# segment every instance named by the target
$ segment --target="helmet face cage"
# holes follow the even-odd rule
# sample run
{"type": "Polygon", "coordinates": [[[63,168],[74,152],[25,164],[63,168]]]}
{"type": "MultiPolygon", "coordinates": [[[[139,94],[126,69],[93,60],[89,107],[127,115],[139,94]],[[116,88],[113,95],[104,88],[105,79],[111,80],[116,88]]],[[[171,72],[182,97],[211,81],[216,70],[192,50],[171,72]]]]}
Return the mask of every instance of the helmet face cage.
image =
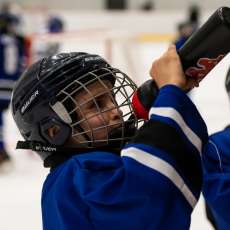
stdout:
{"type": "Polygon", "coordinates": [[[58,101],[54,105],[50,105],[60,118],[71,127],[72,133],[71,137],[74,142],[89,148],[92,147],[105,146],[109,144],[114,144],[118,147],[120,147],[134,136],[135,132],[132,131],[137,130],[139,122],[140,122],[135,115],[133,109],[131,102],[131,98],[136,90],[136,85],[127,75],[116,69],[109,67],[104,67],[92,71],[82,75],[82,76],[75,79],[61,90],[59,92],[56,96],[58,101]],[[110,122],[107,118],[109,113],[116,113],[116,122],[110,122]],[[85,113],[85,108],[90,104],[93,111],[90,115],[85,113]],[[109,102],[109,106],[105,105],[101,106],[100,103],[101,98],[105,103],[109,102]],[[96,125],[92,122],[99,119],[101,120],[100,125],[96,125]],[[82,95],[86,95],[87,100],[80,100],[82,95]],[[99,88],[103,90],[92,90],[94,83],[96,88],[99,88]],[[98,137],[98,134],[103,134],[98,137]]]}

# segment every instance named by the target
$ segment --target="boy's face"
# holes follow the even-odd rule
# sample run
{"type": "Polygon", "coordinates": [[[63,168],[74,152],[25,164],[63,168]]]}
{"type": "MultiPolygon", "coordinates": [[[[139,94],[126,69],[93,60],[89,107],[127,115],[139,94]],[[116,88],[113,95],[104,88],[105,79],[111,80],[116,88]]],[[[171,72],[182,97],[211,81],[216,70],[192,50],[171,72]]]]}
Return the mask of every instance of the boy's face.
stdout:
{"type": "Polygon", "coordinates": [[[111,89],[113,87],[110,81],[106,80],[101,81],[103,82],[97,81],[86,86],[88,88],[82,90],[76,94],[74,98],[78,106],[77,111],[77,117],[81,128],[85,133],[87,139],[94,142],[94,144],[96,140],[98,146],[104,143],[108,140],[108,135],[111,130],[121,125],[123,121],[122,114],[118,107],[111,89]]]}

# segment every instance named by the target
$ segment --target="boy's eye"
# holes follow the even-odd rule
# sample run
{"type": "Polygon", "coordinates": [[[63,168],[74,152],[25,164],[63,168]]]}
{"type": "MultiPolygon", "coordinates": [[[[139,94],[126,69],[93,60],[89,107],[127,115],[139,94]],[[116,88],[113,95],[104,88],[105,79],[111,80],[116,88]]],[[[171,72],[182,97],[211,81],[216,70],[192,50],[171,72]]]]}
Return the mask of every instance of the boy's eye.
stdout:
{"type": "Polygon", "coordinates": [[[86,109],[92,110],[94,109],[98,109],[102,110],[106,108],[105,107],[109,105],[114,104],[111,98],[111,96],[105,95],[97,97],[93,100],[92,100],[86,104],[86,109]]]}
{"type": "Polygon", "coordinates": [[[101,107],[103,106],[103,101],[101,100],[96,100],[98,106],[101,107]]]}
{"type": "Polygon", "coordinates": [[[93,102],[95,101],[88,103],[87,107],[85,108],[90,109],[96,108],[95,102],[93,102]]]}
{"type": "Polygon", "coordinates": [[[101,108],[103,105],[103,104],[102,100],[94,100],[96,101],[92,101],[88,103],[86,108],[92,110],[93,109],[97,109],[97,107],[101,108]]]}

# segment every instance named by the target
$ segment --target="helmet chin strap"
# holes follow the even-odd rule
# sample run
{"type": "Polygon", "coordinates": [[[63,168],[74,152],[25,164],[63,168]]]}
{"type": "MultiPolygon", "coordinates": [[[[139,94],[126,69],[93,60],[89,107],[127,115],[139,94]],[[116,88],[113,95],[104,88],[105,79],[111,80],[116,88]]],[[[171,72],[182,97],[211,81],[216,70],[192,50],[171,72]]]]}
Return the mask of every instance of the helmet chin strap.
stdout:
{"type": "Polygon", "coordinates": [[[33,151],[40,152],[40,156],[44,155],[41,153],[46,153],[45,156],[47,156],[43,159],[44,161],[44,167],[51,168],[51,170],[53,169],[74,155],[88,153],[94,151],[99,151],[110,152],[117,155],[120,155],[120,148],[110,146],[92,147],[87,147],[87,149],[84,145],[80,144],[77,144],[74,148],[66,147],[62,147],[54,146],[35,141],[18,141],[17,144],[16,149],[30,149],[33,151]]]}
{"type": "MultiPolygon", "coordinates": [[[[88,151],[103,148],[109,148],[109,149],[113,148],[117,149],[121,149],[126,142],[130,139],[132,139],[128,137],[133,137],[135,134],[137,130],[133,124],[133,122],[128,120],[129,121],[124,122],[124,128],[123,126],[119,128],[114,128],[109,134],[109,142],[106,146],[95,147],[91,145],[86,147],[85,144],[77,143],[76,143],[74,147],[63,146],[59,146],[50,144],[46,144],[38,141],[18,141],[17,144],[16,149],[30,149],[37,152],[47,152],[51,154],[65,151],[74,152],[75,152],[76,155],[79,151],[79,150],[83,150],[88,151]],[[125,140],[127,141],[123,141],[123,139],[125,140]]],[[[88,136],[87,137],[89,140],[88,136]]]]}
{"type": "MultiPolygon", "coordinates": [[[[89,146],[86,147],[85,144],[77,143],[73,147],[63,146],[59,146],[51,144],[47,144],[37,141],[30,141],[26,140],[28,141],[18,141],[17,144],[16,149],[30,149],[34,151],[42,152],[46,152],[53,153],[66,151],[75,152],[79,150],[80,149],[85,149],[86,151],[91,149],[95,149],[103,147],[103,146],[99,147],[94,147],[93,145],[89,146]]],[[[109,143],[105,146],[104,147],[108,148],[122,148],[125,143],[134,136],[137,130],[131,115],[130,119],[125,122],[123,126],[111,130],[108,136],[109,143]]],[[[89,140],[89,137],[85,134],[84,134],[88,140],[89,140]]],[[[78,128],[82,129],[81,127],[78,128]]]]}
{"type": "MultiPolygon", "coordinates": [[[[134,137],[136,133],[137,129],[135,126],[135,121],[132,119],[134,115],[132,115],[121,127],[112,129],[109,134],[108,139],[109,140],[107,144],[103,146],[93,146],[91,143],[91,146],[83,144],[78,143],[74,144],[74,147],[62,146],[58,146],[50,144],[45,144],[41,142],[35,141],[19,141],[17,144],[16,149],[30,149],[37,152],[43,153],[47,153],[44,159],[44,167],[49,167],[54,168],[65,161],[69,158],[74,155],[88,153],[94,151],[104,151],[113,153],[120,156],[120,151],[124,145],[134,137]]],[[[41,157],[44,154],[40,154],[41,157]]]]}

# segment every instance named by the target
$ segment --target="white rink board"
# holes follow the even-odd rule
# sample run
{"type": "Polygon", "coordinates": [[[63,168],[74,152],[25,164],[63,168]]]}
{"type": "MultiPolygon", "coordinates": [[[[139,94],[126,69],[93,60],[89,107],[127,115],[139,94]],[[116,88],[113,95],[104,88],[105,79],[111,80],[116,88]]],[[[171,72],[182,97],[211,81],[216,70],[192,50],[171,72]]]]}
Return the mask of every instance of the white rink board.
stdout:
{"type": "MultiPolygon", "coordinates": [[[[0,230],[7,230],[20,229],[27,230],[38,230],[42,229],[41,224],[40,201],[40,196],[42,183],[48,171],[42,168],[42,164],[39,158],[27,151],[15,151],[14,147],[19,136],[17,131],[9,114],[6,112],[5,117],[7,124],[5,128],[5,136],[8,148],[14,160],[14,165],[12,171],[4,174],[0,174],[0,215],[1,219],[0,224],[0,230]]],[[[230,61],[228,55],[214,70],[206,79],[201,82],[200,87],[191,95],[208,125],[210,133],[224,128],[230,122],[230,115],[228,99],[224,89],[224,79],[230,61]]],[[[168,43],[148,43],[132,44],[134,43],[124,44],[114,43],[111,62],[115,66],[128,73],[139,85],[143,82],[148,79],[148,73],[152,60],[162,54],[168,46],[168,43]]],[[[191,230],[212,230],[205,217],[203,203],[200,201],[193,214],[192,219],[191,230]]],[[[76,43],[74,47],[67,47],[75,51],[87,49],[87,52],[98,52],[104,56],[104,48],[99,47],[94,44],[91,46],[81,43],[80,48],[76,43]]]]}

